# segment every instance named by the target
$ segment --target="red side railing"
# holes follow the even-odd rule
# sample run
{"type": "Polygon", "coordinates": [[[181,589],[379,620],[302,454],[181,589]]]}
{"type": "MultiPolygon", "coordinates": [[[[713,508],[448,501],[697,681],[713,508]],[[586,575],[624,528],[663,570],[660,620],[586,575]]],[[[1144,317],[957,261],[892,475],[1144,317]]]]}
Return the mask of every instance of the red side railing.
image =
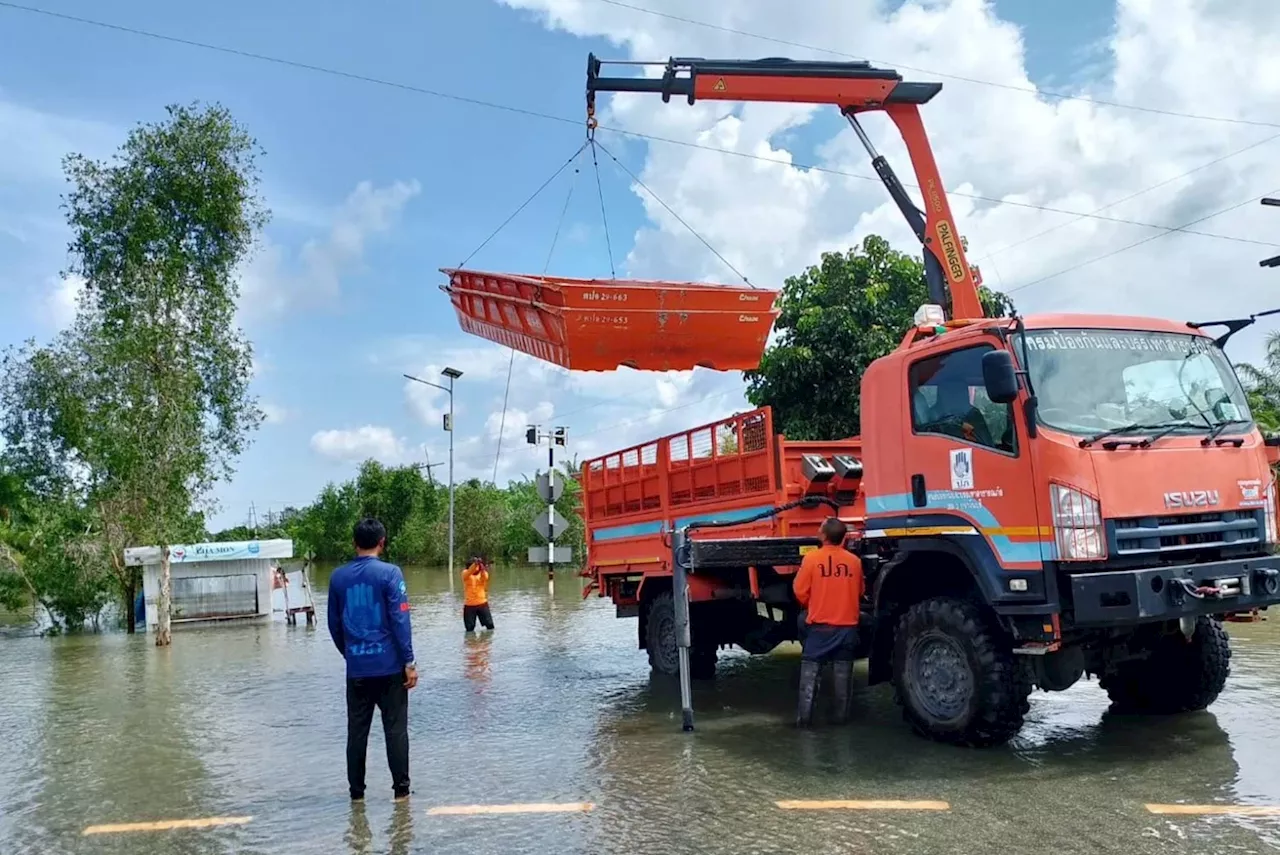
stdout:
{"type": "Polygon", "coordinates": [[[741,500],[774,495],[777,491],[776,447],[770,408],[765,407],[595,458],[583,464],[583,508],[587,526],[600,525],[619,517],[637,516],[642,519],[666,519],[696,506],[737,505],[741,500]]]}

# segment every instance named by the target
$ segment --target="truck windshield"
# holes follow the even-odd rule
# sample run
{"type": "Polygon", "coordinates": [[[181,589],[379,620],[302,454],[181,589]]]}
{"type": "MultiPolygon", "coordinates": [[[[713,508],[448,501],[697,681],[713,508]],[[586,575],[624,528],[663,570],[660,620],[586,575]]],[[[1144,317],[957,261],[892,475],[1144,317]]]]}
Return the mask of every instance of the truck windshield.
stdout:
{"type": "MultiPolygon", "coordinates": [[[[1026,340],[1030,374],[1039,401],[1038,418],[1046,426],[1075,434],[1090,434],[1136,424],[1165,425],[1187,422],[1189,430],[1238,422],[1243,429],[1252,420],[1245,393],[1224,353],[1204,335],[1126,330],[1083,329],[1027,330],[1026,340]]],[[[1022,357],[1022,345],[1015,335],[1015,355],[1022,357]]]]}

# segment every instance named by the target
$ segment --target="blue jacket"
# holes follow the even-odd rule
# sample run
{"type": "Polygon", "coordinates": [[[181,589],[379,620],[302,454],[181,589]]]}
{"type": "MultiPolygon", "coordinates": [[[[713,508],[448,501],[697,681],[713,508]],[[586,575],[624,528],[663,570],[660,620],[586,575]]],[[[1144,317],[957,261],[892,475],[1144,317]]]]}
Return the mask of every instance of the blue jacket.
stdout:
{"type": "Polygon", "coordinates": [[[346,661],[346,673],[349,678],[377,677],[402,673],[406,664],[414,661],[408,600],[403,576],[399,567],[371,556],[361,556],[335,570],[329,581],[328,610],[328,628],[335,645],[346,661]]]}

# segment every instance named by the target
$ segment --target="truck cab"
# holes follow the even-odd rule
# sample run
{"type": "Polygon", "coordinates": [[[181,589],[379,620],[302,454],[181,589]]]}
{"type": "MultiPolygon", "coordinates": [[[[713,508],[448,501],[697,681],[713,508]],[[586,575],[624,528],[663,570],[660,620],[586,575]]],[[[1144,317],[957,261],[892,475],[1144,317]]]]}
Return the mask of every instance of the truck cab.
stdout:
{"type": "Polygon", "coordinates": [[[1222,690],[1229,650],[1217,616],[1280,603],[1280,566],[1270,552],[1276,541],[1275,493],[1263,442],[1231,364],[1212,338],[1188,326],[1158,319],[1087,315],[1046,315],[947,323],[936,308],[925,307],[899,349],[870,366],[862,382],[866,518],[864,549],[884,561],[872,588],[877,621],[871,667],[872,682],[894,679],[908,717],[921,729],[966,741],[998,741],[1020,722],[1031,686],[1062,691],[1086,674],[1097,674],[1115,701],[1125,706],[1165,711],[1203,707],[1222,690]],[[990,628],[992,654],[1012,676],[988,691],[1006,707],[974,720],[983,677],[960,664],[973,649],[959,635],[913,647],[910,635],[926,632],[941,608],[945,623],[977,622],[990,628]],[[963,698],[912,673],[914,661],[939,655],[976,686],[963,698]],[[1165,667],[1199,655],[1195,669],[1165,667]]]}

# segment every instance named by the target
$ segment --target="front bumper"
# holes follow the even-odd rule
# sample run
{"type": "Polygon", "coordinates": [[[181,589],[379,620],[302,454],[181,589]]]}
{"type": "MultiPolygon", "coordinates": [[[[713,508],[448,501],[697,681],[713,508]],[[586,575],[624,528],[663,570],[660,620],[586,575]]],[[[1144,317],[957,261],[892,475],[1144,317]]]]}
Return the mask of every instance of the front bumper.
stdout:
{"type": "Polygon", "coordinates": [[[1197,564],[1075,574],[1068,576],[1073,616],[1071,625],[1079,627],[1114,627],[1203,615],[1239,612],[1280,604],[1280,556],[1261,557],[1197,564]]]}

